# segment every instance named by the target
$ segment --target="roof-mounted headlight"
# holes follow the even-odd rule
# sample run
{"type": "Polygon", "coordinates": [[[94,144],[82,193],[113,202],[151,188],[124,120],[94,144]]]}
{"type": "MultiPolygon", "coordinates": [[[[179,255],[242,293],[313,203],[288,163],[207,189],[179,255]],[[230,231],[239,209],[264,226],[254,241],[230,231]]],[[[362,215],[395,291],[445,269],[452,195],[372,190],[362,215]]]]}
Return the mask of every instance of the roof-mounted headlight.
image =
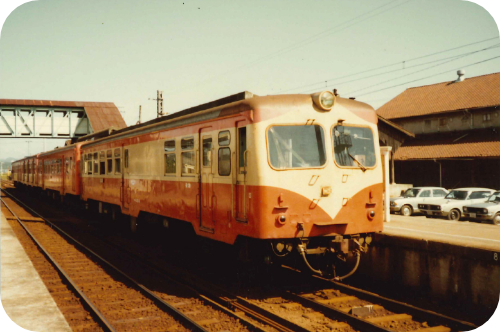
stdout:
{"type": "Polygon", "coordinates": [[[323,91],[323,92],[312,94],[312,98],[314,103],[320,108],[327,111],[331,110],[334,106],[336,97],[335,96],[332,92],[328,91],[323,91]]]}

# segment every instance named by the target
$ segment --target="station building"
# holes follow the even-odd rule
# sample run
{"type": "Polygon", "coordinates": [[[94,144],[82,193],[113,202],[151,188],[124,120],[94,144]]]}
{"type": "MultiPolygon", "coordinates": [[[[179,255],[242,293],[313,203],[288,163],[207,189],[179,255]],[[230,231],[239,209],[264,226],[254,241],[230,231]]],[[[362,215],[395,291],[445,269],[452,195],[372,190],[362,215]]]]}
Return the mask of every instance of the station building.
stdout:
{"type": "Polygon", "coordinates": [[[451,81],[408,89],[378,109],[376,114],[395,123],[407,131],[415,134],[415,138],[405,140],[394,152],[394,179],[398,183],[405,183],[417,186],[440,186],[451,188],[476,186],[496,189],[500,188],[500,73],[464,78],[464,73],[460,70],[458,79],[451,81]]]}

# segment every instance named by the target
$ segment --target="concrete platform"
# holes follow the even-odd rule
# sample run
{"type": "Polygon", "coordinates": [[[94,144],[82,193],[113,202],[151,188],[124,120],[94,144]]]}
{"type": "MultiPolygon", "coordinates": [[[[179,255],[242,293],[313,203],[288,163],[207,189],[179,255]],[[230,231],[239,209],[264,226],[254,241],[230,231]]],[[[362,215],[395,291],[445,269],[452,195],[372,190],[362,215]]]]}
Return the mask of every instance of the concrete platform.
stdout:
{"type": "Polygon", "coordinates": [[[384,228],[383,235],[405,237],[421,240],[423,239],[433,241],[459,246],[482,249],[500,252],[500,226],[465,221],[451,221],[443,219],[429,219],[424,216],[417,215],[408,217],[392,214],[390,222],[384,224],[384,228]]]}
{"type": "Polygon", "coordinates": [[[452,221],[441,219],[429,219],[424,216],[411,216],[391,215],[391,221],[384,224],[384,232],[374,235],[374,240],[367,253],[363,257],[358,271],[354,277],[365,283],[369,281],[377,289],[389,284],[395,292],[416,294],[414,296],[446,307],[459,308],[461,312],[468,312],[483,323],[489,319],[499,304],[500,284],[500,226],[472,222],[452,221]]]}
{"type": "MultiPolygon", "coordinates": [[[[3,215],[0,216],[0,245],[1,301],[4,309],[11,320],[24,329],[42,332],[42,331],[53,332],[71,331],[71,329],[60,311],[48,291],[7,221],[3,215]]],[[[0,316],[2,327],[8,326],[10,322],[4,321],[9,318],[0,316]]],[[[8,329],[8,331],[23,331],[20,327],[19,329],[8,329]]]]}

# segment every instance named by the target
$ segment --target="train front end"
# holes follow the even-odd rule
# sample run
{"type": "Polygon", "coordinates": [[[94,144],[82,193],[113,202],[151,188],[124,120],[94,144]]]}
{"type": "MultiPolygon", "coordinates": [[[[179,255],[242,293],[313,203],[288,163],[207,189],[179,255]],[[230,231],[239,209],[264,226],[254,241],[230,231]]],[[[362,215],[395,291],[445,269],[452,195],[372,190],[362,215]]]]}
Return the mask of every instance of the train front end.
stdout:
{"type": "Polygon", "coordinates": [[[255,109],[254,135],[256,151],[265,151],[266,157],[256,158],[256,168],[249,206],[249,214],[256,220],[255,237],[269,241],[271,257],[275,259],[291,255],[299,256],[312,271],[322,275],[335,276],[339,279],[349,276],[357,267],[362,252],[366,251],[375,233],[383,230],[383,176],[377,128],[377,116],[370,106],[353,100],[337,97],[327,90],[319,94],[272,96],[255,109]],[[356,257],[352,266],[344,276],[336,276],[335,267],[352,256],[356,257]]]}

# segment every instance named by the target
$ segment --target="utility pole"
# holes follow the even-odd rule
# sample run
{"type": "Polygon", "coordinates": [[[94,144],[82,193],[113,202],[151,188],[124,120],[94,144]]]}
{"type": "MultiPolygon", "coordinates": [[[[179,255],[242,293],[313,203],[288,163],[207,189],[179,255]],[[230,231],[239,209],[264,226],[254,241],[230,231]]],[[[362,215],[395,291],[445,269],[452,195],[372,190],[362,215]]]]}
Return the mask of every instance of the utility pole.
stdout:
{"type": "Polygon", "coordinates": [[[140,105],[139,108],[139,119],[136,124],[140,124],[141,122],[141,111],[142,105],[140,105]]]}
{"type": "Polygon", "coordinates": [[[163,112],[163,95],[162,97],[163,91],[157,90],[157,98],[155,99],[147,98],[150,100],[156,100],[157,102],[157,118],[167,114],[163,112]]]}

